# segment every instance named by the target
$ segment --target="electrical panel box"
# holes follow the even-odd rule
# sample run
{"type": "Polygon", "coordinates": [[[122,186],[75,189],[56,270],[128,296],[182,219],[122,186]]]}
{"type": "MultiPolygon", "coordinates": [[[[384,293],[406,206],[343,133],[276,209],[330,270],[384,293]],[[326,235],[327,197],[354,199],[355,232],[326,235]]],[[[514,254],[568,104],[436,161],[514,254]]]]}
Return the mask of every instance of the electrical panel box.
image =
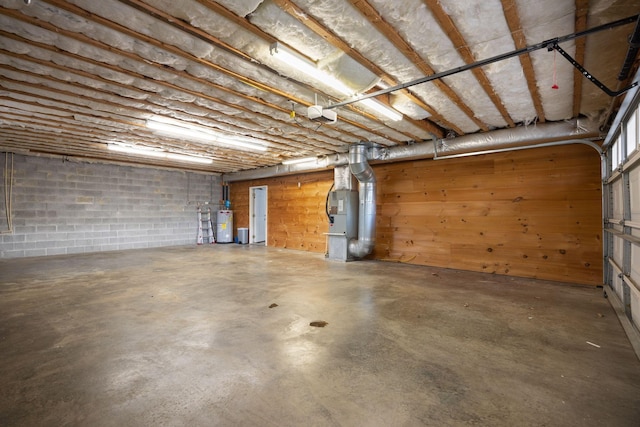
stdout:
{"type": "Polygon", "coordinates": [[[334,235],[341,234],[345,236],[349,239],[353,238],[357,238],[358,212],[359,206],[358,192],[351,190],[338,190],[330,192],[328,207],[330,221],[329,228],[329,235],[334,235]]]}

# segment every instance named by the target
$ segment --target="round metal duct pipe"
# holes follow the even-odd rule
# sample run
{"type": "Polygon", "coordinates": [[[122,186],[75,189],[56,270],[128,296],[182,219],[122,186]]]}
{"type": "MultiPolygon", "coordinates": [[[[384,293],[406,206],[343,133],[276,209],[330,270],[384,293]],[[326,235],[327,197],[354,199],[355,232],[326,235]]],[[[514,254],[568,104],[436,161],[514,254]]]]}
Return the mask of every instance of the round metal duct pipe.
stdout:
{"type": "MultiPolygon", "coordinates": [[[[443,157],[464,153],[468,155],[483,154],[486,150],[507,149],[535,148],[536,145],[552,142],[559,144],[563,142],[569,144],[576,143],[576,138],[596,138],[601,137],[595,122],[583,119],[518,127],[511,129],[502,129],[482,134],[473,134],[455,138],[424,142],[380,149],[376,149],[370,160],[375,162],[386,161],[401,161],[443,157]]],[[[326,156],[319,157],[311,161],[289,165],[280,165],[232,173],[223,175],[223,182],[241,181],[293,174],[324,170],[349,163],[349,155],[345,153],[337,153],[326,156]]]]}
{"type": "Polygon", "coordinates": [[[348,256],[355,258],[361,258],[371,253],[375,245],[376,200],[376,180],[374,172],[367,160],[368,144],[359,143],[350,146],[349,151],[349,165],[351,172],[359,182],[359,201],[358,224],[358,238],[350,241],[348,247],[348,256]]]}

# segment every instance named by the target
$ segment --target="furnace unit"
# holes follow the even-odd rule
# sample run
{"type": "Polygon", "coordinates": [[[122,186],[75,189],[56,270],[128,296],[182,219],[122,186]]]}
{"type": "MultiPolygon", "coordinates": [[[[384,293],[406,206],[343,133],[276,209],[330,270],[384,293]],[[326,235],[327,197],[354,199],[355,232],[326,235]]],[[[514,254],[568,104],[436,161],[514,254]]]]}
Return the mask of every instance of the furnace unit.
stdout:
{"type": "Polygon", "coordinates": [[[352,177],[348,167],[337,167],[334,172],[335,176],[334,181],[337,189],[329,193],[327,201],[327,212],[329,219],[329,225],[327,234],[327,242],[328,249],[327,258],[334,260],[346,261],[350,259],[348,252],[349,240],[358,238],[358,222],[359,196],[357,191],[353,190],[354,186],[352,177]]]}

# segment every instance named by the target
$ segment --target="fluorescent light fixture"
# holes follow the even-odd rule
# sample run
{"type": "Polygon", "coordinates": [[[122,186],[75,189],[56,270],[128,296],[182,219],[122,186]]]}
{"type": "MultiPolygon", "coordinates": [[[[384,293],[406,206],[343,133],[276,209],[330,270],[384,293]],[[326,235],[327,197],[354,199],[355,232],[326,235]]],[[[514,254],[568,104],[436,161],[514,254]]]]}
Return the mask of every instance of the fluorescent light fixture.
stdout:
{"type": "Polygon", "coordinates": [[[247,137],[225,136],[218,138],[218,142],[225,144],[239,147],[243,147],[251,150],[258,151],[267,151],[267,147],[265,145],[261,145],[259,140],[247,137]]]}
{"type": "Polygon", "coordinates": [[[108,144],[108,149],[112,151],[149,157],[160,158],[171,160],[199,163],[202,164],[212,164],[212,159],[201,157],[180,154],[170,153],[163,151],[139,148],[114,144],[108,144]]]}
{"type": "Polygon", "coordinates": [[[307,157],[303,158],[291,159],[282,161],[283,166],[284,165],[289,165],[314,161],[316,161],[318,157],[307,157]]]}
{"type": "Polygon", "coordinates": [[[108,144],[108,149],[112,151],[120,152],[130,154],[145,155],[143,156],[152,157],[165,158],[167,153],[163,151],[148,149],[137,148],[115,144],[108,144]]]}
{"type": "Polygon", "coordinates": [[[369,98],[358,102],[374,110],[392,120],[397,121],[402,120],[403,116],[402,114],[380,102],[371,98],[369,98]]]}
{"type": "Polygon", "coordinates": [[[216,143],[249,149],[255,151],[266,151],[267,147],[261,143],[262,141],[253,138],[219,134],[211,131],[206,128],[182,122],[172,120],[159,116],[155,116],[151,119],[147,120],[146,124],[148,128],[174,136],[210,143],[216,143]]]}
{"type": "Polygon", "coordinates": [[[349,89],[345,84],[318,68],[316,64],[284,46],[280,43],[276,42],[271,45],[270,50],[272,56],[284,63],[304,73],[318,81],[336,90],[345,95],[349,96],[353,94],[353,90],[349,89]]]}
{"type": "Polygon", "coordinates": [[[167,153],[166,158],[171,160],[184,161],[205,164],[212,164],[212,159],[207,158],[188,155],[172,153],[167,153]]]}
{"type": "MultiPolygon", "coordinates": [[[[276,42],[271,45],[270,50],[272,56],[304,73],[318,81],[327,85],[347,96],[353,96],[353,91],[340,81],[334,77],[317,68],[316,64],[282,45],[281,43],[276,42]]],[[[369,98],[358,102],[394,121],[398,121],[404,118],[402,114],[374,99],[369,98]]]]}
{"type": "Polygon", "coordinates": [[[192,139],[196,139],[206,141],[211,141],[215,136],[215,135],[199,130],[195,129],[171,124],[158,121],[156,119],[152,120],[147,120],[147,127],[154,130],[170,134],[177,136],[186,137],[192,139]]]}

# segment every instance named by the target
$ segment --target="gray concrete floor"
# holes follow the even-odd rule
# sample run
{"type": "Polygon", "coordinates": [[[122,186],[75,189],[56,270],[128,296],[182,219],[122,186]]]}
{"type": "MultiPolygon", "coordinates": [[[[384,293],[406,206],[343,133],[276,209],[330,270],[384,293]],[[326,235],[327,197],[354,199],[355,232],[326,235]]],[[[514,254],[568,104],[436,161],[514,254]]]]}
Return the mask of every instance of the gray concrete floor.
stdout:
{"type": "Polygon", "coordinates": [[[609,305],[599,289],[467,272],[369,261],[348,263],[327,262],[322,255],[252,246],[213,245],[0,261],[0,425],[33,426],[81,425],[86,426],[232,425],[263,426],[431,426],[464,425],[519,426],[636,426],[640,425],[640,364],[609,305]],[[325,328],[310,327],[310,321],[328,321],[325,328]]]}

